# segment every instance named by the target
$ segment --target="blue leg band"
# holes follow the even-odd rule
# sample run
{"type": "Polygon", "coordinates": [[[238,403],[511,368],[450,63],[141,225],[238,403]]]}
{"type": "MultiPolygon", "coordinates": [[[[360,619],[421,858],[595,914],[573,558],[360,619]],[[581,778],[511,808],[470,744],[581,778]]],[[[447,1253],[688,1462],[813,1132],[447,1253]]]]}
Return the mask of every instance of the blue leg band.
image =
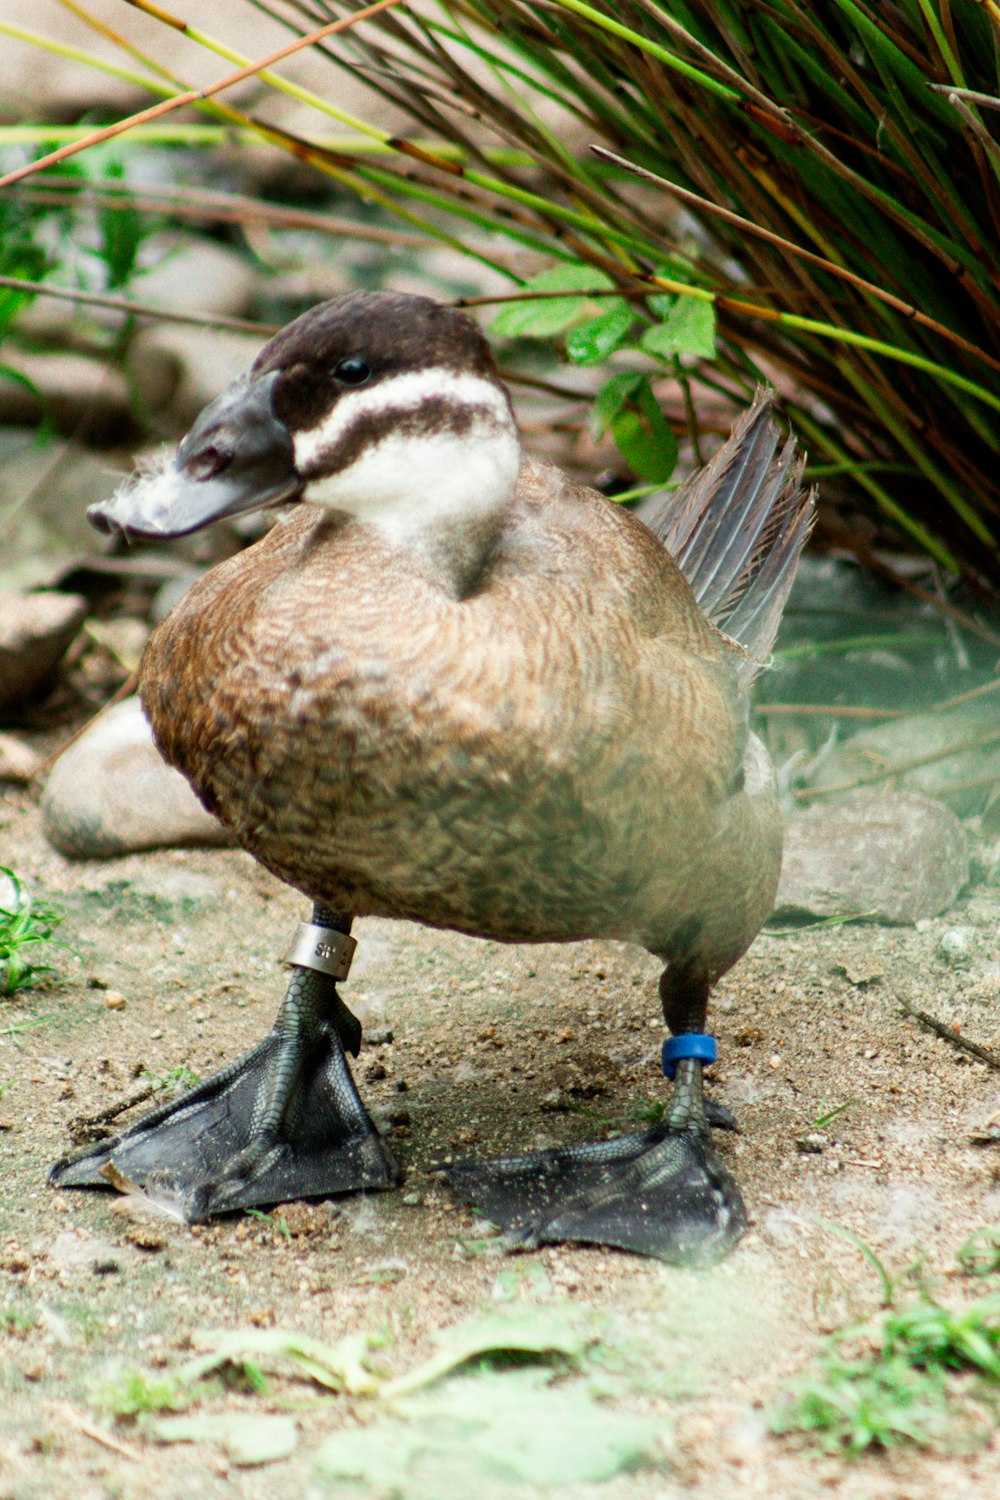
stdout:
{"type": "Polygon", "coordinates": [[[717,1055],[717,1047],[715,1038],[707,1033],[681,1033],[668,1039],[662,1045],[662,1068],[665,1076],[672,1080],[676,1074],[676,1065],[679,1060],[690,1058],[696,1059],[705,1064],[715,1063],[717,1055]]]}

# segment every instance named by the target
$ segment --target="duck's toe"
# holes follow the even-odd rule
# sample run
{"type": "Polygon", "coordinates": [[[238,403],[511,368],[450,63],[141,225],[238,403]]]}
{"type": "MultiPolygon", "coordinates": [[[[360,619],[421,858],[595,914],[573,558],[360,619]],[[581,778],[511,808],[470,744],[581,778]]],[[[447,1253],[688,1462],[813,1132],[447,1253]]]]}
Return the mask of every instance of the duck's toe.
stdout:
{"type": "Polygon", "coordinates": [[[506,1229],[515,1241],[528,1246],[569,1241],[603,1244],[646,1254],[680,1266],[713,1265],[732,1250],[747,1229],[747,1217],[740,1191],[701,1130],[675,1131],[662,1124],[645,1133],[606,1142],[550,1150],[478,1163],[458,1163],[445,1170],[446,1180],[491,1220],[506,1229]]]}
{"type": "Polygon", "coordinates": [[[286,1111],[277,1128],[262,1129],[262,1105],[281,1056],[281,1039],[273,1032],[243,1058],[111,1140],[56,1163],[49,1178],[56,1187],[137,1186],[193,1223],[215,1214],[295,1199],[390,1187],[401,1179],[401,1171],[362,1106],[335,1033],[329,1046],[304,1064],[292,1107],[286,1111]]]}

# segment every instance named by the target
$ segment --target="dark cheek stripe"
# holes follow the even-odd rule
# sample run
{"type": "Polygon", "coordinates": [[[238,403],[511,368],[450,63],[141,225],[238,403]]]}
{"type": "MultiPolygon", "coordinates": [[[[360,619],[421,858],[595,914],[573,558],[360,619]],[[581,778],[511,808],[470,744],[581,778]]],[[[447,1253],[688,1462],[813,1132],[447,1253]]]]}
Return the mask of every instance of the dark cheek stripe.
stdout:
{"type": "Polygon", "coordinates": [[[321,450],[311,462],[299,471],[305,480],[343,471],[353,465],[366,448],[374,448],[390,435],[411,438],[444,435],[463,437],[476,425],[497,431],[501,425],[495,413],[486,406],[460,405],[441,397],[428,397],[412,408],[388,409],[381,412],[362,413],[331,447],[321,450]]]}

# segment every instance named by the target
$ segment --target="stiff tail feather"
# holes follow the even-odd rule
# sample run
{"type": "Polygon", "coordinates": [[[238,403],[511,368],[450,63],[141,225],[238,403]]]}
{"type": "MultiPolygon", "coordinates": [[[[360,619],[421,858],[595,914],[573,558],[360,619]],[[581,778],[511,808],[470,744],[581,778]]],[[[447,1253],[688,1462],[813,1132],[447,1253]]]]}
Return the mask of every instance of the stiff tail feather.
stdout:
{"type": "Polygon", "coordinates": [[[736,668],[747,681],[757,674],[771,651],[781,617],[814,516],[814,492],[802,484],[803,457],[796,457],[794,438],[782,442],[773,416],[774,392],[761,387],[752,404],[705,467],[690,476],[662,510],[646,521],[680,566],[706,616],[743,649],[736,668]]]}

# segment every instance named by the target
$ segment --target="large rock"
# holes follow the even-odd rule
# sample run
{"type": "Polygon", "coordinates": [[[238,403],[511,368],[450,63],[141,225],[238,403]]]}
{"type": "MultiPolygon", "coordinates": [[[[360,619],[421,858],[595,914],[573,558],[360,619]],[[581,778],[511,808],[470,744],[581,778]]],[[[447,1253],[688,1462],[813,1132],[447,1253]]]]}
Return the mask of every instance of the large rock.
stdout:
{"type": "Polygon", "coordinates": [[[83,354],[72,352],[36,353],[19,350],[11,362],[24,380],[0,381],[0,425],[34,427],[46,420],[61,434],[106,446],[129,441],[141,430],[132,410],[132,399],[123,373],[109,362],[83,354]]]}
{"type": "MultiPolygon", "coordinates": [[[[0,428],[0,513],[3,517],[3,547],[0,556],[0,591],[51,587],[62,572],[89,557],[106,555],[113,545],[112,538],[97,532],[86,520],[86,506],[110,497],[119,482],[107,455],[98,456],[75,443],[39,443],[37,433],[30,428],[0,428]]],[[[120,465],[124,473],[126,461],[123,457],[120,465]]]]}
{"type": "Polygon", "coordinates": [[[50,681],[59,663],[80,629],[86,614],[86,602],[80,596],[45,591],[34,593],[0,593],[0,709],[20,702],[34,695],[50,681]]]}
{"type": "Polygon", "coordinates": [[[215,329],[209,336],[205,329],[167,323],[146,328],[137,335],[130,349],[130,366],[139,394],[150,409],[169,410],[180,431],[187,427],[207,403],[215,398],[226,385],[249,367],[265,342],[264,336],[215,329]]]}
{"type": "Polygon", "coordinates": [[[250,317],[257,273],[248,258],[233,250],[209,240],[193,241],[189,235],[164,233],[148,244],[149,253],[157,257],[155,264],[134,284],[145,302],[184,313],[208,312],[224,317],[250,317]]]}
{"type": "Polygon", "coordinates": [[[882,794],[865,794],[846,804],[816,806],[786,822],[784,858],[776,904],[776,915],[863,916],[889,923],[912,923],[948,910],[969,877],[969,852],[965,832],[957,817],[945,806],[912,792],[882,794]]]}
{"type": "Polygon", "coordinates": [[[942,799],[961,817],[977,813],[988,799],[991,786],[1000,786],[1000,713],[996,700],[989,698],[945,712],[916,713],[859,731],[827,757],[821,757],[812,784],[817,787],[833,787],[890,767],[910,767],[885,780],[886,789],[907,789],[942,799]]]}
{"type": "Polygon", "coordinates": [[[137,698],[128,699],[103,714],[55,763],[42,797],[43,829],[50,842],[63,853],[78,858],[115,856],[138,850],[177,845],[232,843],[230,834],[202,806],[184,778],[162,760],[153,742],[151,730],[137,698]]]}

